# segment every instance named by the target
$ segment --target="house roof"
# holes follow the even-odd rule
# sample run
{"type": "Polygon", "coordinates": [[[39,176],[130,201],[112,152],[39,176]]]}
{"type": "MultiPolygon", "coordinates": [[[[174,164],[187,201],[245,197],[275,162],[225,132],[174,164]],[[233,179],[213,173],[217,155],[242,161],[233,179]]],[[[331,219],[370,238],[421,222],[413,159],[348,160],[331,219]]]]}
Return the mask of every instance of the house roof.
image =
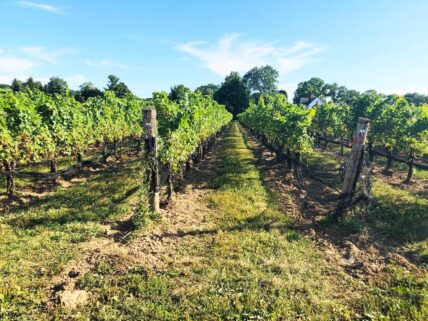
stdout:
{"type": "Polygon", "coordinates": [[[317,97],[313,95],[312,95],[308,98],[305,97],[300,99],[300,104],[305,105],[306,108],[311,108],[315,106],[316,105],[322,105],[326,104],[331,101],[332,101],[331,97],[317,97]]]}

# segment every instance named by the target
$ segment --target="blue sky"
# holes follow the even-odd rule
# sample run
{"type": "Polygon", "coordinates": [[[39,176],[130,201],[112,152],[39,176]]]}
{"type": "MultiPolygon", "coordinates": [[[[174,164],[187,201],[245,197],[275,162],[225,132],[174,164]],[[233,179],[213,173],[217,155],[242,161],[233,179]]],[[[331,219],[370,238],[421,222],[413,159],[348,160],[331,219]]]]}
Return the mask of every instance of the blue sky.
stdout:
{"type": "Polygon", "coordinates": [[[253,66],[269,64],[280,70],[280,87],[292,93],[298,83],[314,76],[358,90],[374,89],[387,93],[403,93],[415,91],[428,94],[428,0],[370,0],[324,1],[306,0],[294,1],[254,0],[182,1],[70,0],[31,0],[27,1],[1,0],[0,5],[0,83],[9,82],[15,77],[22,79],[32,76],[44,82],[53,75],[65,78],[73,89],[87,80],[100,87],[105,86],[107,74],[116,74],[138,95],[145,97],[158,90],[167,90],[175,84],[183,84],[193,89],[201,84],[221,82],[232,69],[243,74],[253,66]]]}

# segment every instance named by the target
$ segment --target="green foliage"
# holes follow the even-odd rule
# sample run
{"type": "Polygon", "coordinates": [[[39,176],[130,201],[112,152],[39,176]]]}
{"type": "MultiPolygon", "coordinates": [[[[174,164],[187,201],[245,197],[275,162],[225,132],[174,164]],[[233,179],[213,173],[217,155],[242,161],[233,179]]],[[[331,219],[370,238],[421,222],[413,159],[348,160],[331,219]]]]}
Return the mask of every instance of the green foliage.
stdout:
{"type": "MultiPolygon", "coordinates": [[[[318,132],[328,136],[351,139],[359,117],[365,117],[371,119],[371,127],[369,133],[368,140],[371,145],[383,146],[388,152],[405,154],[409,160],[423,156],[428,150],[428,105],[417,106],[409,102],[403,97],[395,95],[390,95],[386,96],[378,93],[373,90],[369,90],[360,95],[351,91],[347,91],[348,98],[345,96],[339,99],[340,103],[330,103],[316,107],[316,113],[311,127],[318,132]],[[347,99],[350,101],[351,105],[346,104],[347,99]],[[348,96],[353,94],[353,98],[348,96]]],[[[326,88],[331,85],[325,85],[326,88]]]]}
{"type": "Polygon", "coordinates": [[[11,85],[11,89],[15,92],[20,91],[24,88],[23,87],[22,81],[19,80],[15,78],[12,82],[11,85]]]}
{"type": "Polygon", "coordinates": [[[403,96],[409,103],[412,103],[416,105],[417,106],[428,104],[428,96],[416,93],[409,93],[403,96]]]}
{"type": "Polygon", "coordinates": [[[239,74],[235,72],[231,72],[225,79],[218,90],[214,94],[214,98],[217,102],[226,106],[229,112],[231,112],[235,116],[244,111],[248,107],[249,101],[249,94],[245,84],[239,74]]]}
{"type": "Polygon", "coordinates": [[[33,81],[35,80],[31,77],[27,79],[26,82],[23,83],[23,87],[26,89],[33,90],[38,90],[42,91],[43,90],[43,86],[41,82],[39,81],[33,81]]]}
{"type": "Polygon", "coordinates": [[[287,100],[288,98],[288,93],[284,90],[278,90],[278,94],[280,94],[284,95],[287,100]]]}
{"type": "Polygon", "coordinates": [[[129,89],[126,84],[120,81],[119,77],[118,77],[114,75],[109,75],[108,77],[108,81],[107,85],[106,90],[114,92],[117,97],[122,98],[123,98],[128,95],[132,95],[132,93],[129,89]]]}
{"type": "Polygon", "coordinates": [[[428,151],[428,105],[425,105],[417,107],[413,104],[409,104],[402,96],[394,99],[377,100],[367,108],[367,115],[372,121],[372,127],[369,133],[369,139],[384,147],[388,150],[401,152],[407,155],[411,158],[419,157],[428,151]]]}
{"type": "Polygon", "coordinates": [[[416,157],[420,157],[428,153],[428,104],[417,107],[415,111],[414,109],[413,116],[408,121],[404,130],[403,135],[399,137],[399,143],[398,141],[399,150],[404,152],[412,158],[416,157]]]}
{"type": "Polygon", "coordinates": [[[210,84],[205,85],[197,87],[195,91],[198,91],[202,93],[200,94],[211,96],[209,97],[213,97],[215,92],[221,87],[219,85],[210,83],[210,84]]]}
{"type": "Polygon", "coordinates": [[[3,138],[0,147],[0,163],[9,162],[13,160],[19,163],[25,163],[29,161],[37,161],[49,154],[49,147],[53,143],[47,127],[42,121],[42,117],[37,112],[34,104],[30,97],[27,93],[21,92],[14,93],[10,91],[6,91],[0,94],[0,115],[2,115],[0,134],[3,138]]]}
{"type": "Polygon", "coordinates": [[[350,134],[352,131],[352,124],[350,120],[350,108],[346,103],[341,103],[337,105],[332,102],[322,105],[316,107],[316,111],[314,119],[313,118],[312,128],[322,134],[326,136],[349,138],[350,134]]]}
{"type": "Polygon", "coordinates": [[[89,99],[89,98],[94,97],[102,96],[103,92],[90,82],[86,82],[81,85],[80,84],[79,90],[76,94],[76,99],[80,101],[80,102],[84,102],[89,99]]]}
{"type": "Polygon", "coordinates": [[[138,137],[142,134],[141,117],[141,102],[135,98],[129,97],[118,99],[113,92],[106,92],[103,96],[91,98],[84,104],[80,103],[67,93],[63,95],[47,95],[40,91],[13,92],[7,90],[0,93],[0,135],[2,143],[0,147],[0,162],[9,162],[13,160],[18,164],[25,164],[30,161],[49,160],[62,156],[78,155],[84,153],[86,149],[96,142],[112,142],[129,137],[138,137]]]}
{"type": "MultiPolygon", "coordinates": [[[[13,162],[20,164],[43,159],[52,160],[62,156],[81,155],[96,142],[107,144],[122,141],[126,138],[139,139],[143,133],[141,108],[143,102],[131,95],[119,98],[111,91],[107,91],[101,96],[92,97],[82,104],[67,93],[63,95],[47,95],[38,90],[14,93],[8,89],[0,93],[0,135],[2,143],[0,147],[0,162],[13,162]]],[[[208,96],[188,91],[185,98],[172,102],[165,93],[154,93],[153,102],[158,112],[160,142],[159,153],[161,162],[171,164],[174,169],[178,169],[179,164],[185,162],[198,146],[231,120],[232,116],[225,108],[208,96]]]]}
{"type": "Polygon", "coordinates": [[[191,90],[183,85],[181,84],[182,85],[177,85],[171,88],[170,92],[168,96],[169,99],[177,102],[186,100],[191,92],[191,90]]]}
{"type": "Polygon", "coordinates": [[[268,65],[260,67],[254,67],[243,76],[243,81],[247,88],[248,92],[259,95],[274,94],[277,90],[277,86],[278,82],[279,72],[272,67],[268,65]]]}
{"type": "Polygon", "coordinates": [[[312,139],[308,134],[308,130],[315,112],[314,110],[306,110],[303,106],[291,104],[287,102],[285,97],[281,94],[267,96],[262,96],[257,103],[251,102],[249,108],[243,113],[238,116],[238,119],[246,126],[263,135],[272,143],[294,152],[300,153],[311,148],[312,139]]]}
{"type": "Polygon", "coordinates": [[[298,104],[300,103],[300,99],[303,98],[307,98],[311,96],[311,95],[320,96],[325,96],[326,94],[325,82],[322,79],[314,77],[307,81],[299,83],[294,95],[293,103],[298,104]]]}
{"type": "Polygon", "coordinates": [[[58,77],[51,77],[49,81],[45,86],[45,92],[52,95],[56,94],[60,94],[64,95],[69,89],[68,90],[68,85],[66,81],[58,77]]]}
{"type": "Polygon", "coordinates": [[[225,110],[224,106],[220,105],[208,96],[204,96],[198,92],[186,92],[187,99],[176,101],[171,101],[165,92],[153,93],[153,103],[158,113],[158,121],[159,133],[161,140],[160,144],[159,157],[162,163],[169,163],[173,169],[178,169],[179,163],[184,163],[200,144],[218,131],[231,120],[232,115],[225,110]]]}

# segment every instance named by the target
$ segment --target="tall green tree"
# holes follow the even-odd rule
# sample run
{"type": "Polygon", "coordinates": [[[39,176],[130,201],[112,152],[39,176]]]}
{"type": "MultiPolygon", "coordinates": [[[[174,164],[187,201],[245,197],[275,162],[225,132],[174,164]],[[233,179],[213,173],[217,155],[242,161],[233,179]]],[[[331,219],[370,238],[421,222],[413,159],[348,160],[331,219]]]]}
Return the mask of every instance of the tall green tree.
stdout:
{"type": "Polygon", "coordinates": [[[249,94],[246,86],[244,82],[240,76],[238,72],[231,72],[225,79],[218,90],[214,93],[214,98],[218,103],[223,104],[227,107],[228,111],[232,113],[235,116],[243,111],[248,107],[249,103],[249,94]]]}
{"type": "Polygon", "coordinates": [[[340,102],[343,102],[350,106],[355,106],[361,95],[360,92],[359,92],[355,90],[346,90],[340,99],[340,102]]]}
{"type": "Polygon", "coordinates": [[[185,101],[188,97],[191,92],[191,90],[185,86],[181,84],[172,87],[168,96],[169,99],[173,101],[185,101]]]}
{"type": "Polygon", "coordinates": [[[326,96],[327,94],[327,90],[325,82],[322,79],[315,77],[307,81],[306,81],[299,83],[294,95],[293,103],[295,104],[299,104],[301,98],[306,98],[312,96],[310,95],[321,96],[326,96]]]}
{"type": "Polygon", "coordinates": [[[31,77],[30,77],[23,83],[23,87],[32,90],[37,90],[41,91],[43,90],[43,86],[41,82],[40,81],[36,81],[31,77]]]}
{"type": "Polygon", "coordinates": [[[129,89],[126,84],[120,81],[119,77],[118,77],[114,75],[109,75],[108,77],[108,81],[106,89],[108,91],[113,91],[117,97],[122,98],[132,93],[129,89]]]}
{"type": "Polygon", "coordinates": [[[81,85],[80,85],[79,89],[75,94],[76,99],[81,102],[85,102],[87,100],[92,97],[96,97],[104,95],[103,94],[103,92],[94,85],[94,84],[90,82],[86,82],[81,85]]]}
{"type": "Polygon", "coordinates": [[[214,93],[221,87],[219,85],[210,83],[210,84],[200,86],[197,88],[196,88],[195,92],[199,92],[203,95],[207,95],[208,96],[213,97],[214,93]]]}
{"type": "Polygon", "coordinates": [[[255,94],[257,98],[259,95],[273,94],[277,92],[277,86],[278,82],[279,72],[271,66],[268,65],[260,67],[254,67],[243,76],[243,81],[247,87],[247,91],[251,94],[255,94]]]}
{"type": "Polygon", "coordinates": [[[331,97],[334,102],[345,102],[344,100],[346,99],[348,90],[345,86],[341,86],[336,83],[331,83],[333,84],[327,84],[324,86],[324,90],[323,90],[325,95],[331,97]]]}
{"type": "Polygon", "coordinates": [[[64,95],[68,92],[68,85],[66,81],[65,80],[58,77],[51,77],[49,81],[45,86],[44,90],[47,94],[51,94],[51,95],[55,94],[59,94],[64,95]]]}
{"type": "Polygon", "coordinates": [[[23,85],[21,81],[15,78],[12,82],[11,84],[11,88],[14,92],[18,92],[23,90],[23,85]]]}
{"type": "Polygon", "coordinates": [[[416,93],[409,93],[403,96],[409,103],[412,103],[418,106],[426,104],[428,104],[428,96],[416,93]]]}

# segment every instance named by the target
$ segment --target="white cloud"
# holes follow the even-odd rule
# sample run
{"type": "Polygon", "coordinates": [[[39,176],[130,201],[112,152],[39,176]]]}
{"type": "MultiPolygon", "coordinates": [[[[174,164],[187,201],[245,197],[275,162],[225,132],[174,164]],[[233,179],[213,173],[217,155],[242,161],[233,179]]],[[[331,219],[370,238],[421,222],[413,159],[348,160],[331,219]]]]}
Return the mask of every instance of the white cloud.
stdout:
{"type": "Polygon", "coordinates": [[[51,50],[48,50],[47,48],[40,46],[34,46],[30,47],[25,47],[21,48],[21,52],[35,59],[51,63],[57,63],[57,60],[62,56],[70,54],[76,52],[74,49],[70,48],[59,48],[51,50]]]}
{"type": "Polygon", "coordinates": [[[245,72],[255,66],[259,66],[269,64],[276,68],[283,74],[294,71],[316,61],[321,53],[325,50],[325,47],[317,46],[308,42],[301,41],[295,42],[292,47],[285,47],[280,45],[279,42],[263,42],[243,39],[242,34],[236,33],[232,33],[220,39],[215,46],[211,45],[207,42],[203,41],[198,41],[190,42],[177,46],[177,50],[188,54],[200,60],[203,66],[222,76],[226,75],[231,71],[245,72]]]}
{"type": "Polygon", "coordinates": [[[9,56],[0,56],[0,83],[9,83],[15,78],[22,79],[26,79],[30,76],[32,72],[38,65],[35,61],[27,59],[9,56]]]}
{"type": "Polygon", "coordinates": [[[61,8],[51,5],[43,3],[39,3],[26,1],[20,1],[18,2],[20,6],[25,8],[36,9],[52,13],[61,14],[63,13],[63,10],[61,8]]]}
{"type": "Polygon", "coordinates": [[[127,69],[128,67],[127,65],[119,63],[107,59],[99,60],[95,60],[87,59],[83,62],[89,66],[94,67],[110,68],[114,68],[127,69]]]}
{"type": "Polygon", "coordinates": [[[37,66],[37,63],[31,60],[11,57],[0,57],[0,73],[4,74],[13,73],[21,74],[24,73],[29,73],[33,68],[37,66]]]}
{"type": "MultiPolygon", "coordinates": [[[[0,83],[10,83],[15,78],[22,80],[29,78],[30,76],[37,80],[44,82],[48,79],[45,77],[40,77],[38,71],[41,67],[58,63],[59,58],[64,55],[74,52],[74,49],[60,48],[49,50],[44,47],[38,46],[33,47],[24,47],[17,50],[11,49],[7,51],[0,50],[0,83]]],[[[71,82],[75,81],[76,82],[82,79],[71,78],[71,82]]]]}

